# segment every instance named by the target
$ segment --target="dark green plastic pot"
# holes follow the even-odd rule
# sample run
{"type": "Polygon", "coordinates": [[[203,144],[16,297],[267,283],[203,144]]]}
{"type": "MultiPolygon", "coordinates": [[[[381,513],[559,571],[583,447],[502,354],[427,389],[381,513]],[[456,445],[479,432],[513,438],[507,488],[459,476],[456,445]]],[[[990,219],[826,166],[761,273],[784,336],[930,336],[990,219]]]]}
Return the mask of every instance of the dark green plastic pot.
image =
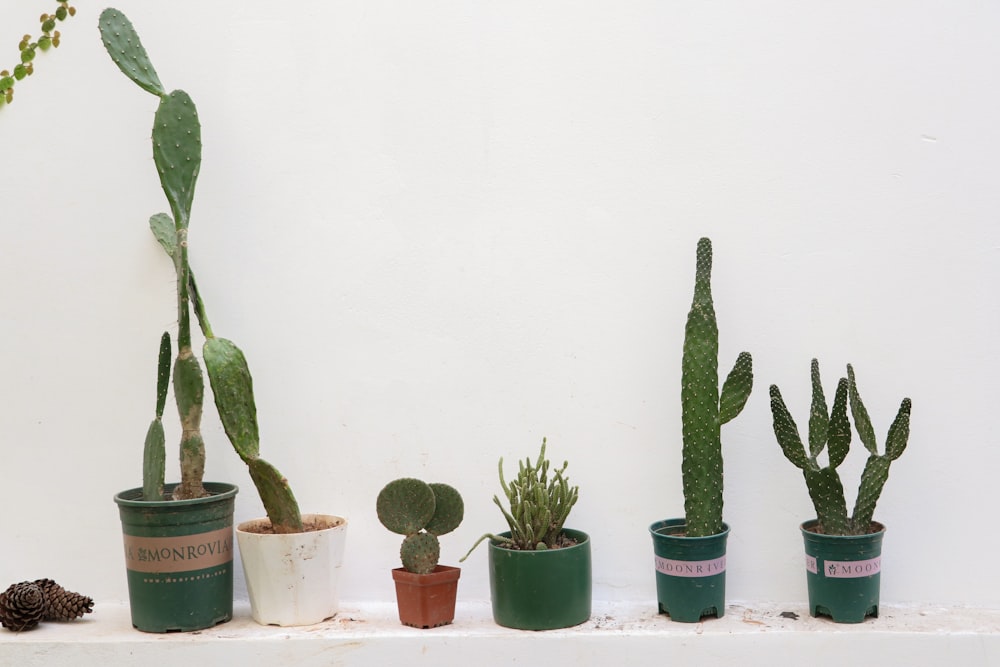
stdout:
{"type": "MultiPolygon", "coordinates": [[[[178,501],[143,501],[141,487],[116,494],[114,499],[119,508],[123,532],[131,614],[133,627],[146,632],[167,632],[200,630],[231,619],[233,604],[233,522],[234,500],[238,490],[233,484],[206,483],[205,488],[213,495],[203,498],[178,501]]],[[[175,485],[167,485],[166,491],[171,493],[175,485]]]]}
{"type": "MultiPolygon", "coordinates": [[[[537,551],[507,550],[491,539],[489,547],[490,582],[493,616],[496,623],[505,627],[528,630],[544,630],[571,627],[585,622],[590,618],[592,593],[591,564],[591,549],[589,535],[580,531],[565,529],[563,534],[578,541],[575,546],[537,551]]],[[[511,533],[505,532],[501,537],[509,537],[511,533]]]]}
{"type": "Polygon", "coordinates": [[[803,523],[800,527],[803,536],[806,556],[809,609],[812,616],[828,615],[836,623],[860,623],[868,616],[877,617],[880,591],[881,546],[885,528],[882,524],[872,522],[877,532],[856,536],[829,535],[812,532],[818,521],[813,520],[803,523]]]}
{"type": "Polygon", "coordinates": [[[726,546],[729,528],[725,523],[723,533],[706,537],[688,537],[681,535],[686,527],[685,518],[657,521],[649,527],[654,546],[658,605],[660,613],[668,614],[672,620],[680,622],[697,622],[706,616],[722,617],[725,612],[725,584],[726,546]]]}

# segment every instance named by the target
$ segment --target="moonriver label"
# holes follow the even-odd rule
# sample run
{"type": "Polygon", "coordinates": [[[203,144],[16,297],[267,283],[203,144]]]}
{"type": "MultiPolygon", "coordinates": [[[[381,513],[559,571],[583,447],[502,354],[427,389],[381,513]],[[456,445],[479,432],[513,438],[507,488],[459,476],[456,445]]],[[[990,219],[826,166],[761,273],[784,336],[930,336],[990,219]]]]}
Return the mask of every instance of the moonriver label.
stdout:
{"type": "Polygon", "coordinates": [[[231,562],[233,558],[232,527],[227,527],[215,531],[193,535],[161,538],[124,535],[124,546],[127,569],[140,572],[159,573],[181,572],[211,568],[231,562]]]}
{"type": "Polygon", "coordinates": [[[723,573],[726,568],[726,556],[711,560],[692,561],[671,560],[656,556],[655,561],[656,571],[669,576],[688,577],[698,577],[711,576],[723,573]]]}
{"type": "MultiPolygon", "coordinates": [[[[881,556],[876,558],[860,561],[825,561],[822,570],[822,576],[829,578],[858,578],[871,576],[880,573],[881,567],[881,556]]],[[[807,570],[811,573],[820,575],[817,558],[806,555],[807,570]]]]}

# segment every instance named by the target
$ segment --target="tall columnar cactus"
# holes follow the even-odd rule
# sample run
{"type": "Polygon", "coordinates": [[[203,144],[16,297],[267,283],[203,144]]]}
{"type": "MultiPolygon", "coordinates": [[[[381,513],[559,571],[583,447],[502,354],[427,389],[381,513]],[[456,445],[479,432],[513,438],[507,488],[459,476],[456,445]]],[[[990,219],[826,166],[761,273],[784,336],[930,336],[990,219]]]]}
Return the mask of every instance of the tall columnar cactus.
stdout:
{"type": "Polygon", "coordinates": [[[717,534],[723,531],[723,460],[721,448],[721,426],[736,417],[742,410],[751,393],[753,381],[752,358],[748,352],[740,352],[720,392],[718,386],[718,331],[711,290],[712,246],[709,238],[701,238],[697,246],[695,286],[692,304],[686,323],[682,366],[682,473],[685,504],[686,535],[693,537],[703,537],[717,534]]]}
{"type": "Polygon", "coordinates": [[[509,526],[511,534],[510,538],[489,533],[480,537],[460,562],[464,561],[481,542],[488,538],[514,549],[523,550],[541,550],[557,547],[566,520],[578,499],[578,487],[570,485],[565,473],[568,462],[549,476],[550,463],[545,457],[546,441],[544,437],[536,463],[532,464],[530,457],[519,462],[518,476],[509,483],[505,481],[502,457],[498,465],[500,482],[509,506],[509,510],[503,506],[498,496],[494,496],[493,501],[501,510],[509,526]]]}
{"type": "Polygon", "coordinates": [[[400,555],[403,566],[407,571],[418,574],[427,574],[433,571],[439,562],[440,554],[439,536],[449,533],[459,526],[464,516],[464,503],[458,491],[449,485],[438,483],[428,484],[415,478],[402,478],[389,483],[379,493],[376,503],[377,514],[381,523],[392,532],[406,536],[401,546],[400,555]]]}
{"type": "Polygon", "coordinates": [[[879,454],[871,421],[858,392],[852,365],[847,365],[848,377],[839,380],[832,410],[828,417],[819,372],[818,361],[814,358],[811,363],[812,399],[809,427],[809,448],[804,448],[796,426],[776,385],[770,387],[774,433],[785,457],[802,470],[817,516],[819,532],[832,535],[861,535],[870,532],[875,506],[887,479],[890,464],[904,452],[908,440],[911,403],[910,398],[904,398],[888,433],[885,454],[879,454]],[[836,469],[848,455],[851,439],[850,423],[847,414],[848,403],[860,439],[870,454],[864,468],[853,513],[849,517],[842,483],[836,469]],[[817,459],[825,447],[827,451],[827,466],[821,466],[817,459]]]}
{"type": "MultiPolygon", "coordinates": [[[[141,88],[159,98],[152,134],[153,154],[161,185],[170,207],[170,213],[157,213],[150,218],[151,231],[173,262],[177,278],[178,352],[173,369],[174,392],[182,428],[180,448],[181,482],[173,493],[174,500],[206,496],[203,484],[205,449],[200,430],[204,393],[204,380],[199,362],[193,350],[191,332],[191,309],[195,311],[205,342],[202,350],[220,419],[233,446],[247,465],[275,531],[281,533],[302,531],[302,524],[298,506],[285,478],[271,465],[259,457],[259,439],[251,377],[244,355],[231,341],[215,337],[208,320],[205,306],[190,266],[188,230],[195,187],[201,164],[201,129],[196,108],[188,94],[181,90],[166,92],[132,24],[122,12],[109,7],[100,15],[99,28],[106,50],[123,73],[141,88]]],[[[162,410],[158,392],[158,416],[162,410]]]]}

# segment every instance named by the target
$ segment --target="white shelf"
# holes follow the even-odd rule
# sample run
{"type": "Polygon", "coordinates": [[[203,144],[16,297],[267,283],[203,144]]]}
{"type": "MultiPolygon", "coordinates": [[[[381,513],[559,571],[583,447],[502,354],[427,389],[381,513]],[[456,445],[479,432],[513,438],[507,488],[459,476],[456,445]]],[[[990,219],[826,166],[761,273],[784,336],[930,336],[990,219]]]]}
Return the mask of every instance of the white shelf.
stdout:
{"type": "Polygon", "coordinates": [[[126,604],[98,603],[93,614],[68,624],[46,623],[27,633],[0,632],[0,666],[34,667],[142,665],[148,666],[209,664],[213,660],[250,667],[400,664],[402,658],[406,665],[500,665],[504,664],[643,665],[666,660],[673,666],[719,664],[768,667],[808,660],[810,667],[841,667],[845,664],[883,664],[937,667],[949,664],[989,667],[1000,665],[1000,609],[883,606],[881,617],[858,625],[841,625],[809,617],[804,605],[730,604],[724,617],[695,624],[672,623],[648,605],[595,602],[592,620],[575,628],[543,632],[509,630],[493,624],[488,602],[459,602],[455,624],[421,631],[399,624],[394,604],[346,604],[335,618],[315,626],[296,628],[262,627],[251,620],[247,603],[238,603],[232,621],[201,632],[160,635],[137,632],[131,626],[126,604]],[[781,616],[785,611],[797,615],[797,619],[781,616]]]}

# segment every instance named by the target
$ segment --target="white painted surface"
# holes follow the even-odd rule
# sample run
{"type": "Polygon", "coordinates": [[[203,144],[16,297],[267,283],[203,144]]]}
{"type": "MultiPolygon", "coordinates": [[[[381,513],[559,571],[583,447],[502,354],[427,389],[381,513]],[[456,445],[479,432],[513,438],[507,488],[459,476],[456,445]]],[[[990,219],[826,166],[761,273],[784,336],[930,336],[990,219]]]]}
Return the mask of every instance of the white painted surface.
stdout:
{"type": "MultiPolygon", "coordinates": [[[[255,375],[264,455],[288,476],[305,511],[344,514],[351,522],[343,595],[347,600],[390,601],[399,541],[375,520],[375,496],[387,480],[406,475],[452,483],[466,497],[467,520],[443,541],[443,562],[452,564],[482,532],[502,530],[495,461],[532,455],[545,435],[553,461],[567,459],[582,496],[569,523],[593,535],[596,599],[647,602],[655,595],[649,523],[681,514],[679,393],[681,344],[698,236],[712,236],[723,367],[745,348],[754,354],[757,386],[743,415],[724,428],[730,598],[762,601],[805,600],[805,582],[798,524],[812,513],[800,473],[783,459],[771,433],[766,386],[777,382],[802,426],[808,412],[808,360],[818,355],[830,389],[851,361],[881,439],[903,395],[914,399],[911,448],[894,466],[877,515],[885,524],[883,602],[1000,607],[998,589],[983,579],[1000,541],[991,527],[1000,450],[997,433],[1000,216],[1000,97],[996,83],[1000,5],[964,1],[812,2],[323,2],[159,3],[119,2],[136,24],[165,84],[189,91],[202,114],[205,151],[191,227],[191,254],[216,332],[240,343],[255,375]]],[[[0,118],[2,418],[0,584],[48,576],[100,600],[122,600],[126,589],[113,493],[138,484],[142,437],[153,411],[156,346],[160,332],[175,326],[172,271],[145,227],[149,215],[164,209],[147,142],[156,101],[125,80],[103,52],[95,26],[101,6],[84,4],[63,29],[63,47],[43,57],[0,118]]],[[[237,521],[262,514],[248,476],[208,409],[209,478],[238,483],[237,521]]],[[[1,0],[0,55],[7,63],[19,34],[36,26],[37,6],[1,0]]],[[[460,602],[489,597],[483,550],[464,564],[460,602]]],[[[851,500],[863,457],[857,450],[844,471],[851,500]]]]}
{"type": "Polygon", "coordinates": [[[0,661],[21,667],[43,667],[194,663],[213,659],[251,667],[343,665],[382,666],[405,660],[408,664],[438,666],[522,664],[526,660],[562,665],[657,664],[667,656],[671,665],[733,664],[754,667],[806,663],[820,667],[840,667],[844,664],[894,664],[921,667],[961,664],[971,667],[992,667],[1000,662],[1000,612],[938,606],[886,608],[878,622],[846,626],[808,617],[803,605],[731,604],[724,618],[698,624],[672,623],[648,608],[620,603],[600,603],[591,622],[573,628],[541,632],[510,630],[493,623],[488,603],[459,603],[454,624],[424,631],[400,625],[393,604],[344,605],[344,610],[329,622],[307,628],[262,627],[252,622],[247,607],[237,608],[233,621],[195,634],[150,635],[131,630],[125,606],[103,606],[94,618],[15,635],[0,633],[0,661]],[[799,616],[795,619],[781,617],[782,612],[799,616]]]}

